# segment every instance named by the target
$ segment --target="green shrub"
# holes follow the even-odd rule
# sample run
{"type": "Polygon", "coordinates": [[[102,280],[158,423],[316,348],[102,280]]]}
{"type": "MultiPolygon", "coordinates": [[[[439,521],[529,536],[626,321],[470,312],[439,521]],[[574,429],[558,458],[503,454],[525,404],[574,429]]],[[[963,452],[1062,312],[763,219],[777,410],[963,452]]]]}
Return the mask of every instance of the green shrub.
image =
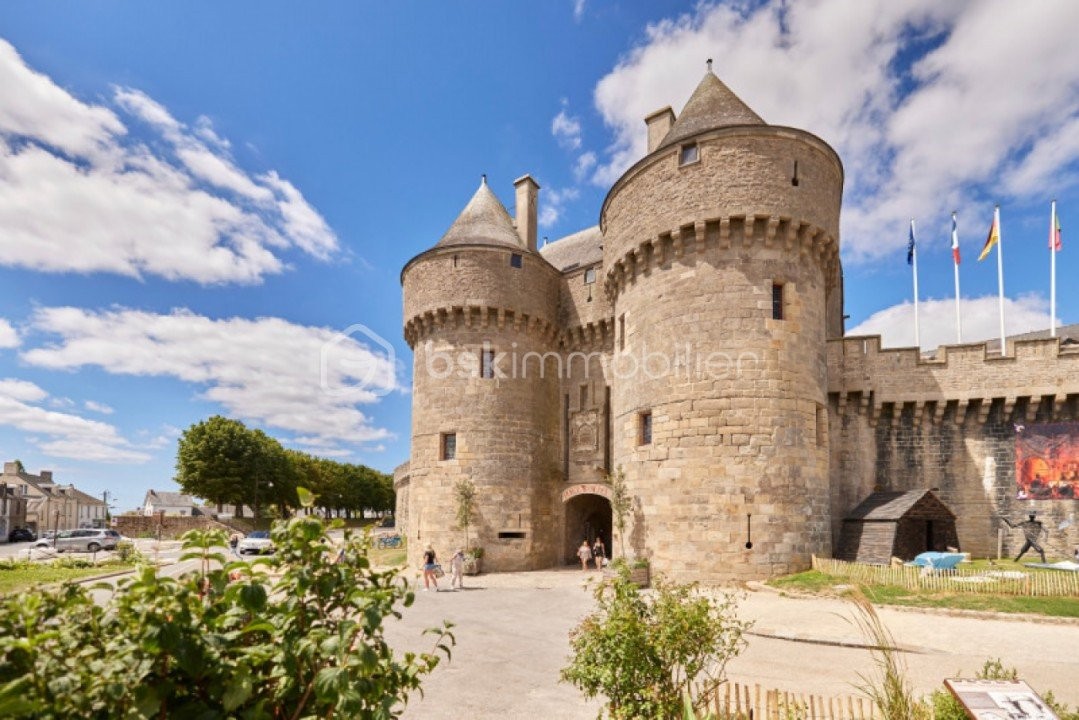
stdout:
{"type": "Polygon", "coordinates": [[[696,585],[681,585],[659,581],[652,593],[644,594],[629,579],[629,569],[620,564],[615,575],[598,584],[594,592],[598,608],[571,632],[572,660],[561,672],[561,679],[579,688],[586,697],[606,696],[609,717],[625,720],[632,718],[672,718],[683,713],[683,694],[688,694],[691,704],[700,702],[723,680],[726,663],[745,647],[743,635],[750,624],[737,619],[734,596],[725,595],[716,600],[696,593],[696,585]]]}
{"type": "Polygon", "coordinates": [[[136,548],[133,542],[125,540],[118,543],[115,548],[116,557],[119,561],[127,563],[141,561],[141,554],[136,548]]]}
{"type": "Polygon", "coordinates": [[[347,552],[339,563],[320,519],[305,517],[278,524],[272,533],[277,556],[249,563],[227,562],[220,550],[227,538],[219,531],[191,531],[184,535],[185,559],[198,559],[199,571],[177,579],[160,576],[153,567],[141,567],[132,578],[120,582],[107,604],[97,605],[88,589],[70,584],[57,591],[32,591],[0,600],[0,716],[7,718],[241,718],[250,719],[338,717],[394,718],[454,643],[447,624],[435,631],[431,652],[396,655],[383,638],[383,622],[412,604],[414,596],[396,570],[372,571],[363,542],[346,533],[347,552]]]}

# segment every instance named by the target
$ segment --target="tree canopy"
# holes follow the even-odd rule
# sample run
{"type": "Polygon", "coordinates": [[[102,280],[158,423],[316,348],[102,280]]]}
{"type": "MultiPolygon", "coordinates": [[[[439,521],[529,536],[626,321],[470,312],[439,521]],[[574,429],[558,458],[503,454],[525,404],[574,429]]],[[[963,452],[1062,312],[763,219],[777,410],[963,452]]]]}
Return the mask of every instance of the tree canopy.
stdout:
{"type": "Polygon", "coordinates": [[[213,416],[188,428],[179,439],[176,480],[183,491],[217,504],[249,505],[258,517],[266,505],[276,505],[282,514],[297,506],[296,487],[305,486],[318,497],[318,506],[327,514],[344,514],[393,511],[395,500],[391,476],[360,464],[344,463],[285,448],[275,439],[260,430],[248,428],[240,421],[220,416],[213,416]]]}

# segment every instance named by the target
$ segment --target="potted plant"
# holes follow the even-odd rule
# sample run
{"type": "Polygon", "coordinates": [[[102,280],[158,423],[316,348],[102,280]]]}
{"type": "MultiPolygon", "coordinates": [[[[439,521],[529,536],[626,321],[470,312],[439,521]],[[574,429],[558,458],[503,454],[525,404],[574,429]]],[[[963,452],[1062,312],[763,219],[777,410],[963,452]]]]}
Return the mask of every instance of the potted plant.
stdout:
{"type": "Polygon", "coordinates": [[[650,564],[647,558],[637,558],[630,563],[630,567],[629,580],[641,588],[646,588],[650,586],[650,564]]]}
{"type": "Polygon", "coordinates": [[[463,570],[466,575],[478,575],[482,570],[482,559],[484,552],[482,547],[475,547],[465,551],[463,570]]]}

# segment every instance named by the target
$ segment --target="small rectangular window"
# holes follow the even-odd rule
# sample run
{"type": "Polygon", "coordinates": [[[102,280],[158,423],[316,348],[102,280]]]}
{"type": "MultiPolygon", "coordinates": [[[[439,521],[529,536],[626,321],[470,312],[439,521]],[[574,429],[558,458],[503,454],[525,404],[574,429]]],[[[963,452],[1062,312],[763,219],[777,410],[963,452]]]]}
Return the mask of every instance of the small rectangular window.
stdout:
{"type": "Polygon", "coordinates": [[[784,320],[784,287],[782,283],[774,282],[772,285],[772,318],[776,320],[784,320]]]}
{"type": "Polygon", "coordinates": [[[524,531],[498,531],[498,539],[524,539],[528,534],[524,531]]]}
{"type": "Polygon", "coordinates": [[[511,267],[516,268],[521,268],[523,262],[521,254],[516,253],[512,253],[510,259],[510,263],[511,267]]]}
{"type": "Polygon", "coordinates": [[[699,158],[699,149],[697,143],[681,146],[679,165],[685,165],[697,162],[699,158]]]}
{"type": "Polygon", "coordinates": [[[456,433],[442,433],[441,438],[440,460],[453,460],[456,456],[456,433]]]}
{"type": "Polygon", "coordinates": [[[625,315],[623,314],[619,316],[618,325],[619,347],[620,351],[625,349],[625,315]]]}
{"type": "Polygon", "coordinates": [[[481,377],[485,379],[493,379],[495,376],[495,351],[492,349],[483,349],[481,352],[481,377]]]}
{"type": "Polygon", "coordinates": [[[580,393],[579,397],[580,401],[579,408],[583,409],[587,406],[588,402],[588,384],[582,384],[579,389],[580,393]]]}
{"type": "Polygon", "coordinates": [[[595,283],[596,277],[596,271],[594,267],[586,269],[584,276],[584,283],[587,285],[595,283]]]}
{"type": "Polygon", "coordinates": [[[647,411],[639,413],[639,445],[652,444],[652,415],[651,411],[647,411]]]}

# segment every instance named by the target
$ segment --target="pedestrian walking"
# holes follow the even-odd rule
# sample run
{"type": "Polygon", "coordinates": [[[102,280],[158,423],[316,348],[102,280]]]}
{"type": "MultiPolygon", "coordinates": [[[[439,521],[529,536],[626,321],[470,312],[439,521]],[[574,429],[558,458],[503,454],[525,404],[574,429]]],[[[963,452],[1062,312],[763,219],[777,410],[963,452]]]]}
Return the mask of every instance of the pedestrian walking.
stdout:
{"type": "Polygon", "coordinates": [[[598,534],[592,548],[593,559],[594,559],[596,569],[601,570],[606,560],[606,549],[601,537],[598,534]]]}
{"type": "Polygon", "coordinates": [[[451,589],[463,589],[464,551],[459,548],[453,556],[450,561],[451,589]]]}
{"type": "Polygon", "coordinates": [[[427,591],[432,584],[437,592],[438,589],[436,571],[438,566],[437,563],[437,557],[432,545],[428,544],[424,552],[423,564],[424,591],[427,591]]]}
{"type": "Polygon", "coordinates": [[[581,561],[583,571],[588,570],[588,563],[592,558],[592,552],[588,544],[587,539],[583,540],[577,552],[577,554],[581,561]]]}

